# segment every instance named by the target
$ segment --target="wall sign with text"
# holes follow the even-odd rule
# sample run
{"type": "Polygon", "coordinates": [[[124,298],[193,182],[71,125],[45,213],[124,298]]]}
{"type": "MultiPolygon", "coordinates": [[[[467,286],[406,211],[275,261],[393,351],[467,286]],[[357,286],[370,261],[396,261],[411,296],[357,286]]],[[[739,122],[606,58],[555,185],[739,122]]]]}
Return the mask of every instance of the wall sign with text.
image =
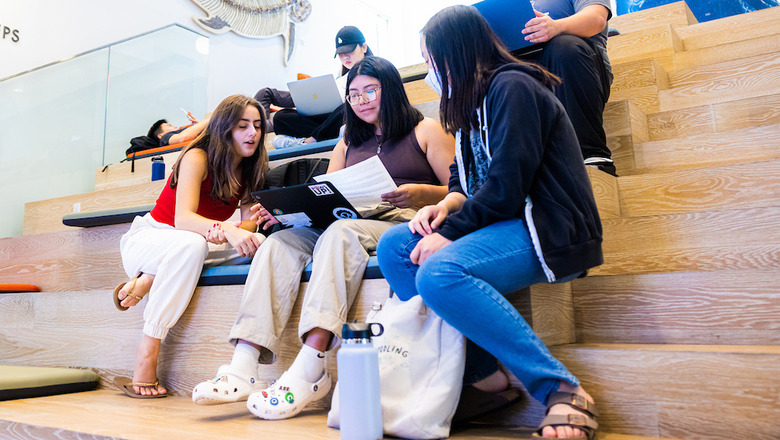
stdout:
{"type": "Polygon", "coordinates": [[[20,31],[9,26],[0,24],[0,32],[3,41],[8,41],[16,43],[20,41],[20,31]]]}

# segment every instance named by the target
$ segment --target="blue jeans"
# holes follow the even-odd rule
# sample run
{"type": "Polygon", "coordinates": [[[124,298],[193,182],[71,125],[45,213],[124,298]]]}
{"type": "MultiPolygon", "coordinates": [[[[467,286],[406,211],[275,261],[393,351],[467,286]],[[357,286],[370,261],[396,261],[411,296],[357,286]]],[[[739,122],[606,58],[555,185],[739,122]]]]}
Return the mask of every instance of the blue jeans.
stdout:
{"type": "Polygon", "coordinates": [[[524,220],[516,219],[493,224],[460,238],[432,255],[420,266],[413,264],[408,256],[422,236],[410,232],[407,224],[396,225],[385,232],[378,243],[377,254],[381,270],[394,292],[404,301],[418,294],[430,308],[469,339],[497,358],[519,379],[534,398],[545,404],[550,394],[557,390],[562,380],[578,387],[579,381],[550,352],[518,312],[505,297],[509,293],[547,280],[537,257],[524,220]]]}

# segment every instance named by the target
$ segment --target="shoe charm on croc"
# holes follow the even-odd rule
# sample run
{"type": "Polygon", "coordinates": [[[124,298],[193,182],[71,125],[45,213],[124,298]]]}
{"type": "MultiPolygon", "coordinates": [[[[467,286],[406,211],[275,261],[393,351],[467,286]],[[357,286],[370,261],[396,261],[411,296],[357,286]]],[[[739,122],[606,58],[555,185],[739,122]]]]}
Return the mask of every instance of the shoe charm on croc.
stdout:
{"type": "Polygon", "coordinates": [[[286,372],[268,388],[250,395],[247,402],[247,408],[255,415],[266,420],[276,420],[290,418],[301,412],[309,403],[321,399],[331,390],[331,378],[326,372],[321,379],[315,383],[309,383],[286,372]]]}

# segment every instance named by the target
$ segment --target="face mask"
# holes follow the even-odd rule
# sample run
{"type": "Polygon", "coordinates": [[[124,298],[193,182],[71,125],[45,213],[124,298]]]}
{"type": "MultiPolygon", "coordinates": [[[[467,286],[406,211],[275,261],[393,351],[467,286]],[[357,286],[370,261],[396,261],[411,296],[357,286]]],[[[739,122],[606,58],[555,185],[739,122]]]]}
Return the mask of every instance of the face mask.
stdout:
{"type": "MultiPolygon", "coordinates": [[[[432,68],[429,68],[426,76],[424,80],[440,97],[442,94],[442,80],[440,76],[439,72],[432,68]]],[[[451,95],[451,89],[448,89],[449,95],[451,95]]]]}

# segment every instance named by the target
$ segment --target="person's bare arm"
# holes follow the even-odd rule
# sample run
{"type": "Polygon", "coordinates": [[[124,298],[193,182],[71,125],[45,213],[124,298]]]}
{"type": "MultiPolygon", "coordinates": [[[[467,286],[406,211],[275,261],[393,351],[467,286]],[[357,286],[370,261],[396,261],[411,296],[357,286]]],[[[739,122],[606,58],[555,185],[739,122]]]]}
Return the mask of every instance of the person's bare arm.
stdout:
{"type": "Polygon", "coordinates": [[[545,42],[562,33],[566,33],[585,38],[590,37],[604,30],[607,24],[607,20],[609,16],[609,10],[605,7],[601,5],[589,5],[578,12],[571,16],[555,20],[543,13],[536,11],[536,17],[527,22],[522,32],[526,35],[525,39],[533,43],[538,43],[545,42]]]}
{"type": "Polygon", "coordinates": [[[207,126],[210,119],[210,114],[207,114],[204,119],[188,127],[179,133],[172,135],[169,140],[169,144],[175,144],[183,142],[187,142],[191,141],[197,137],[207,126]]]}

